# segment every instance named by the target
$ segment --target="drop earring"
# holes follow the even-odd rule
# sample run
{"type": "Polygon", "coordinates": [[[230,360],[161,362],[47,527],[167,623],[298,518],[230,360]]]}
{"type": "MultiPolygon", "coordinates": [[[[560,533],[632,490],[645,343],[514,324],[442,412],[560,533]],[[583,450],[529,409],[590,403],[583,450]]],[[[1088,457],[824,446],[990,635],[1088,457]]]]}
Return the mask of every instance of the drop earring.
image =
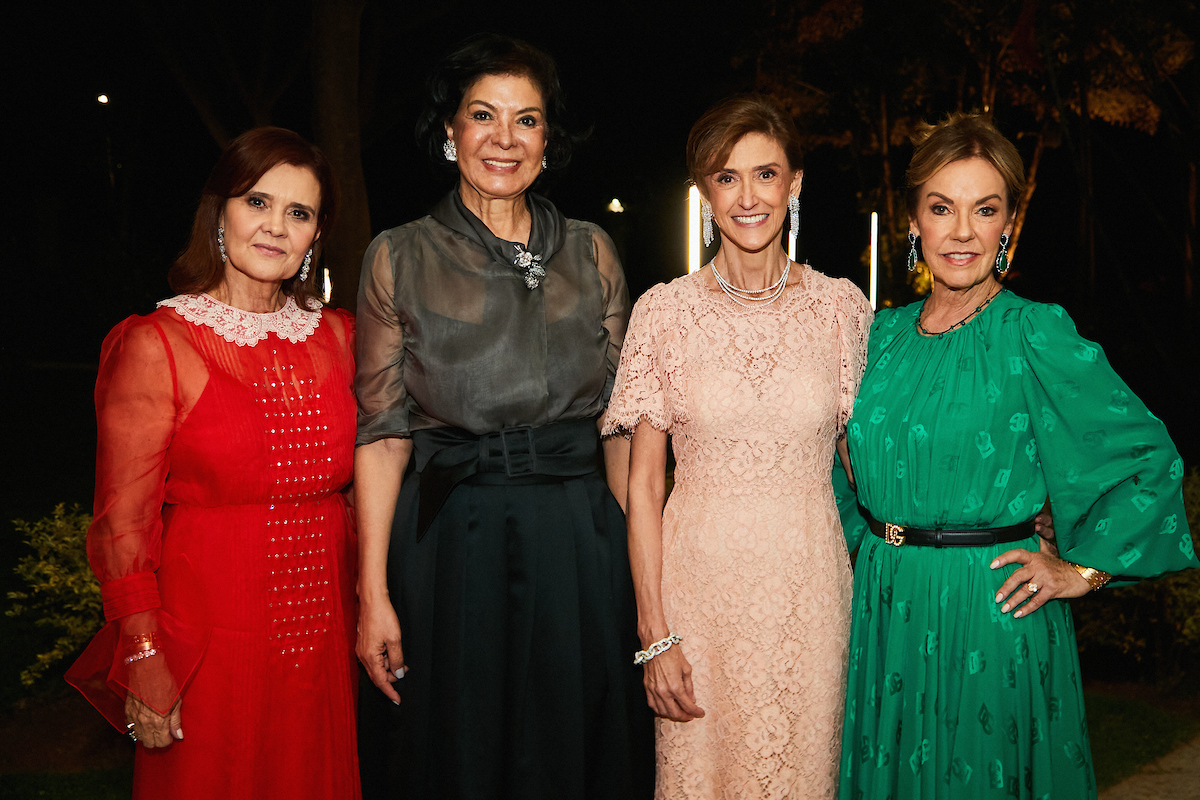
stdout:
{"type": "Polygon", "coordinates": [[[312,248],[310,247],[303,260],[301,268],[299,272],[298,279],[299,283],[304,283],[309,275],[313,252],[312,248]]]}
{"type": "Polygon", "coordinates": [[[701,203],[702,233],[703,242],[706,247],[710,246],[714,240],[713,221],[713,214],[711,206],[707,200],[702,198],[701,203]]]}
{"type": "Polygon", "coordinates": [[[918,261],[917,244],[918,238],[914,233],[910,231],[907,236],[910,246],[910,248],[907,259],[907,270],[911,272],[915,271],[918,261]]]}
{"type": "Polygon", "coordinates": [[[1010,239],[1009,234],[1005,233],[1000,236],[1000,249],[995,264],[998,274],[1002,276],[1006,274],[1009,268],[1009,263],[1007,253],[1007,249],[1010,239]]]}
{"type": "Polygon", "coordinates": [[[799,197],[796,195],[790,195],[788,199],[788,204],[790,228],[793,237],[798,238],[800,219],[800,208],[799,197]]]}
{"type": "Polygon", "coordinates": [[[224,239],[224,228],[219,225],[217,233],[217,242],[220,255],[223,263],[227,262],[227,254],[224,239]]]}

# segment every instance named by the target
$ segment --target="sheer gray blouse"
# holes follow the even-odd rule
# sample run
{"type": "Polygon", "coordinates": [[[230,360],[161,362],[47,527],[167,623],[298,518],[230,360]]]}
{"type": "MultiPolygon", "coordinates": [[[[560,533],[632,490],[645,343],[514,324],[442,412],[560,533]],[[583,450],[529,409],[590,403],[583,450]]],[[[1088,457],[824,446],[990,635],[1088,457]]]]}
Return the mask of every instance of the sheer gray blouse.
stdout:
{"type": "Polygon", "coordinates": [[[437,204],[429,216],[377,235],[365,255],[358,298],[357,347],[358,446],[389,437],[407,437],[415,430],[452,425],[480,434],[520,425],[536,426],[601,414],[611,393],[630,310],[626,281],[611,240],[597,225],[564,218],[548,200],[527,194],[533,221],[528,251],[540,255],[545,274],[535,289],[528,288],[523,272],[512,262],[522,249],[497,238],[460,202],[457,189],[437,204]]]}

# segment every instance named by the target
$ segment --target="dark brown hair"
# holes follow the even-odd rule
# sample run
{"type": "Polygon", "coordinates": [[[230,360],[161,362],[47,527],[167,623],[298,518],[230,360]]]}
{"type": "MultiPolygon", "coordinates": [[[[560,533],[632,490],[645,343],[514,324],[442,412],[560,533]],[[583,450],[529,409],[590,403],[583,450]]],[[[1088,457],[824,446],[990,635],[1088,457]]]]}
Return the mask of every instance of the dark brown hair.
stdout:
{"type": "Polygon", "coordinates": [[[949,115],[939,124],[923,123],[912,138],[915,149],[906,173],[906,204],[910,218],[915,218],[920,204],[920,187],[949,163],[974,157],[982,158],[995,168],[1005,183],[1007,211],[1011,217],[1025,189],[1025,171],[1021,157],[1015,146],[983,115],[957,112],[949,115]]]}
{"type": "Polygon", "coordinates": [[[327,160],[319,149],[292,131],[276,127],[259,127],[241,134],[226,147],[210,174],[202,192],[188,244],[169,269],[168,278],[171,288],[178,293],[198,293],[210,291],[220,283],[225,273],[216,238],[220,216],[227,199],[244,195],[273,167],[283,164],[306,168],[312,172],[320,187],[320,204],[317,213],[317,232],[323,236],[313,242],[312,266],[307,280],[300,284],[298,274],[284,281],[282,287],[283,294],[293,296],[300,308],[309,308],[309,302],[319,294],[321,242],[334,222],[338,198],[336,183],[327,160]]]}
{"type": "Polygon", "coordinates": [[[731,97],[712,107],[699,118],[690,131],[686,148],[686,161],[690,180],[705,192],[702,179],[718,171],[724,166],[737,142],[749,133],[761,133],[778,142],[787,157],[789,171],[803,170],[803,153],[798,132],[792,119],[772,98],[759,94],[745,94],[731,97]]]}

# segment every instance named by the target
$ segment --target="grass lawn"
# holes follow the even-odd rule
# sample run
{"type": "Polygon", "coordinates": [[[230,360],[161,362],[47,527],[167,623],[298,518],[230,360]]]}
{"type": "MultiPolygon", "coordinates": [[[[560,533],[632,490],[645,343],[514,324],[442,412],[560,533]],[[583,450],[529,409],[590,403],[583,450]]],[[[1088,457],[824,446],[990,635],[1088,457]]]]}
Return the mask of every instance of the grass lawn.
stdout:
{"type": "Polygon", "coordinates": [[[1196,698],[1179,706],[1184,713],[1164,710],[1164,701],[1152,704],[1136,697],[1100,691],[1085,691],[1089,730],[1098,788],[1102,791],[1135,774],[1145,765],[1153,762],[1200,734],[1200,715],[1196,714],[1196,698]]]}
{"type": "Polygon", "coordinates": [[[0,800],[32,800],[39,797],[51,800],[128,800],[132,791],[132,766],[123,769],[103,770],[63,774],[33,774],[29,773],[0,776],[0,800]]]}

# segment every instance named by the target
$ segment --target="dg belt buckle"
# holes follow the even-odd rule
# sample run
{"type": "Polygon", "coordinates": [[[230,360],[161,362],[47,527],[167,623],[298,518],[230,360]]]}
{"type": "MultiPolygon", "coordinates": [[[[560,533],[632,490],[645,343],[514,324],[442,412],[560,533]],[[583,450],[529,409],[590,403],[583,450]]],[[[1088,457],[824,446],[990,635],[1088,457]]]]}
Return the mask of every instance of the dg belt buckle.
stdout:
{"type": "Polygon", "coordinates": [[[520,427],[505,429],[500,432],[505,462],[505,472],[510,477],[529,475],[536,473],[536,449],[531,427],[524,426],[520,427]]]}
{"type": "Polygon", "coordinates": [[[884,539],[886,543],[897,547],[902,546],[905,542],[906,538],[903,533],[905,527],[891,523],[884,523],[885,533],[884,539]]]}

